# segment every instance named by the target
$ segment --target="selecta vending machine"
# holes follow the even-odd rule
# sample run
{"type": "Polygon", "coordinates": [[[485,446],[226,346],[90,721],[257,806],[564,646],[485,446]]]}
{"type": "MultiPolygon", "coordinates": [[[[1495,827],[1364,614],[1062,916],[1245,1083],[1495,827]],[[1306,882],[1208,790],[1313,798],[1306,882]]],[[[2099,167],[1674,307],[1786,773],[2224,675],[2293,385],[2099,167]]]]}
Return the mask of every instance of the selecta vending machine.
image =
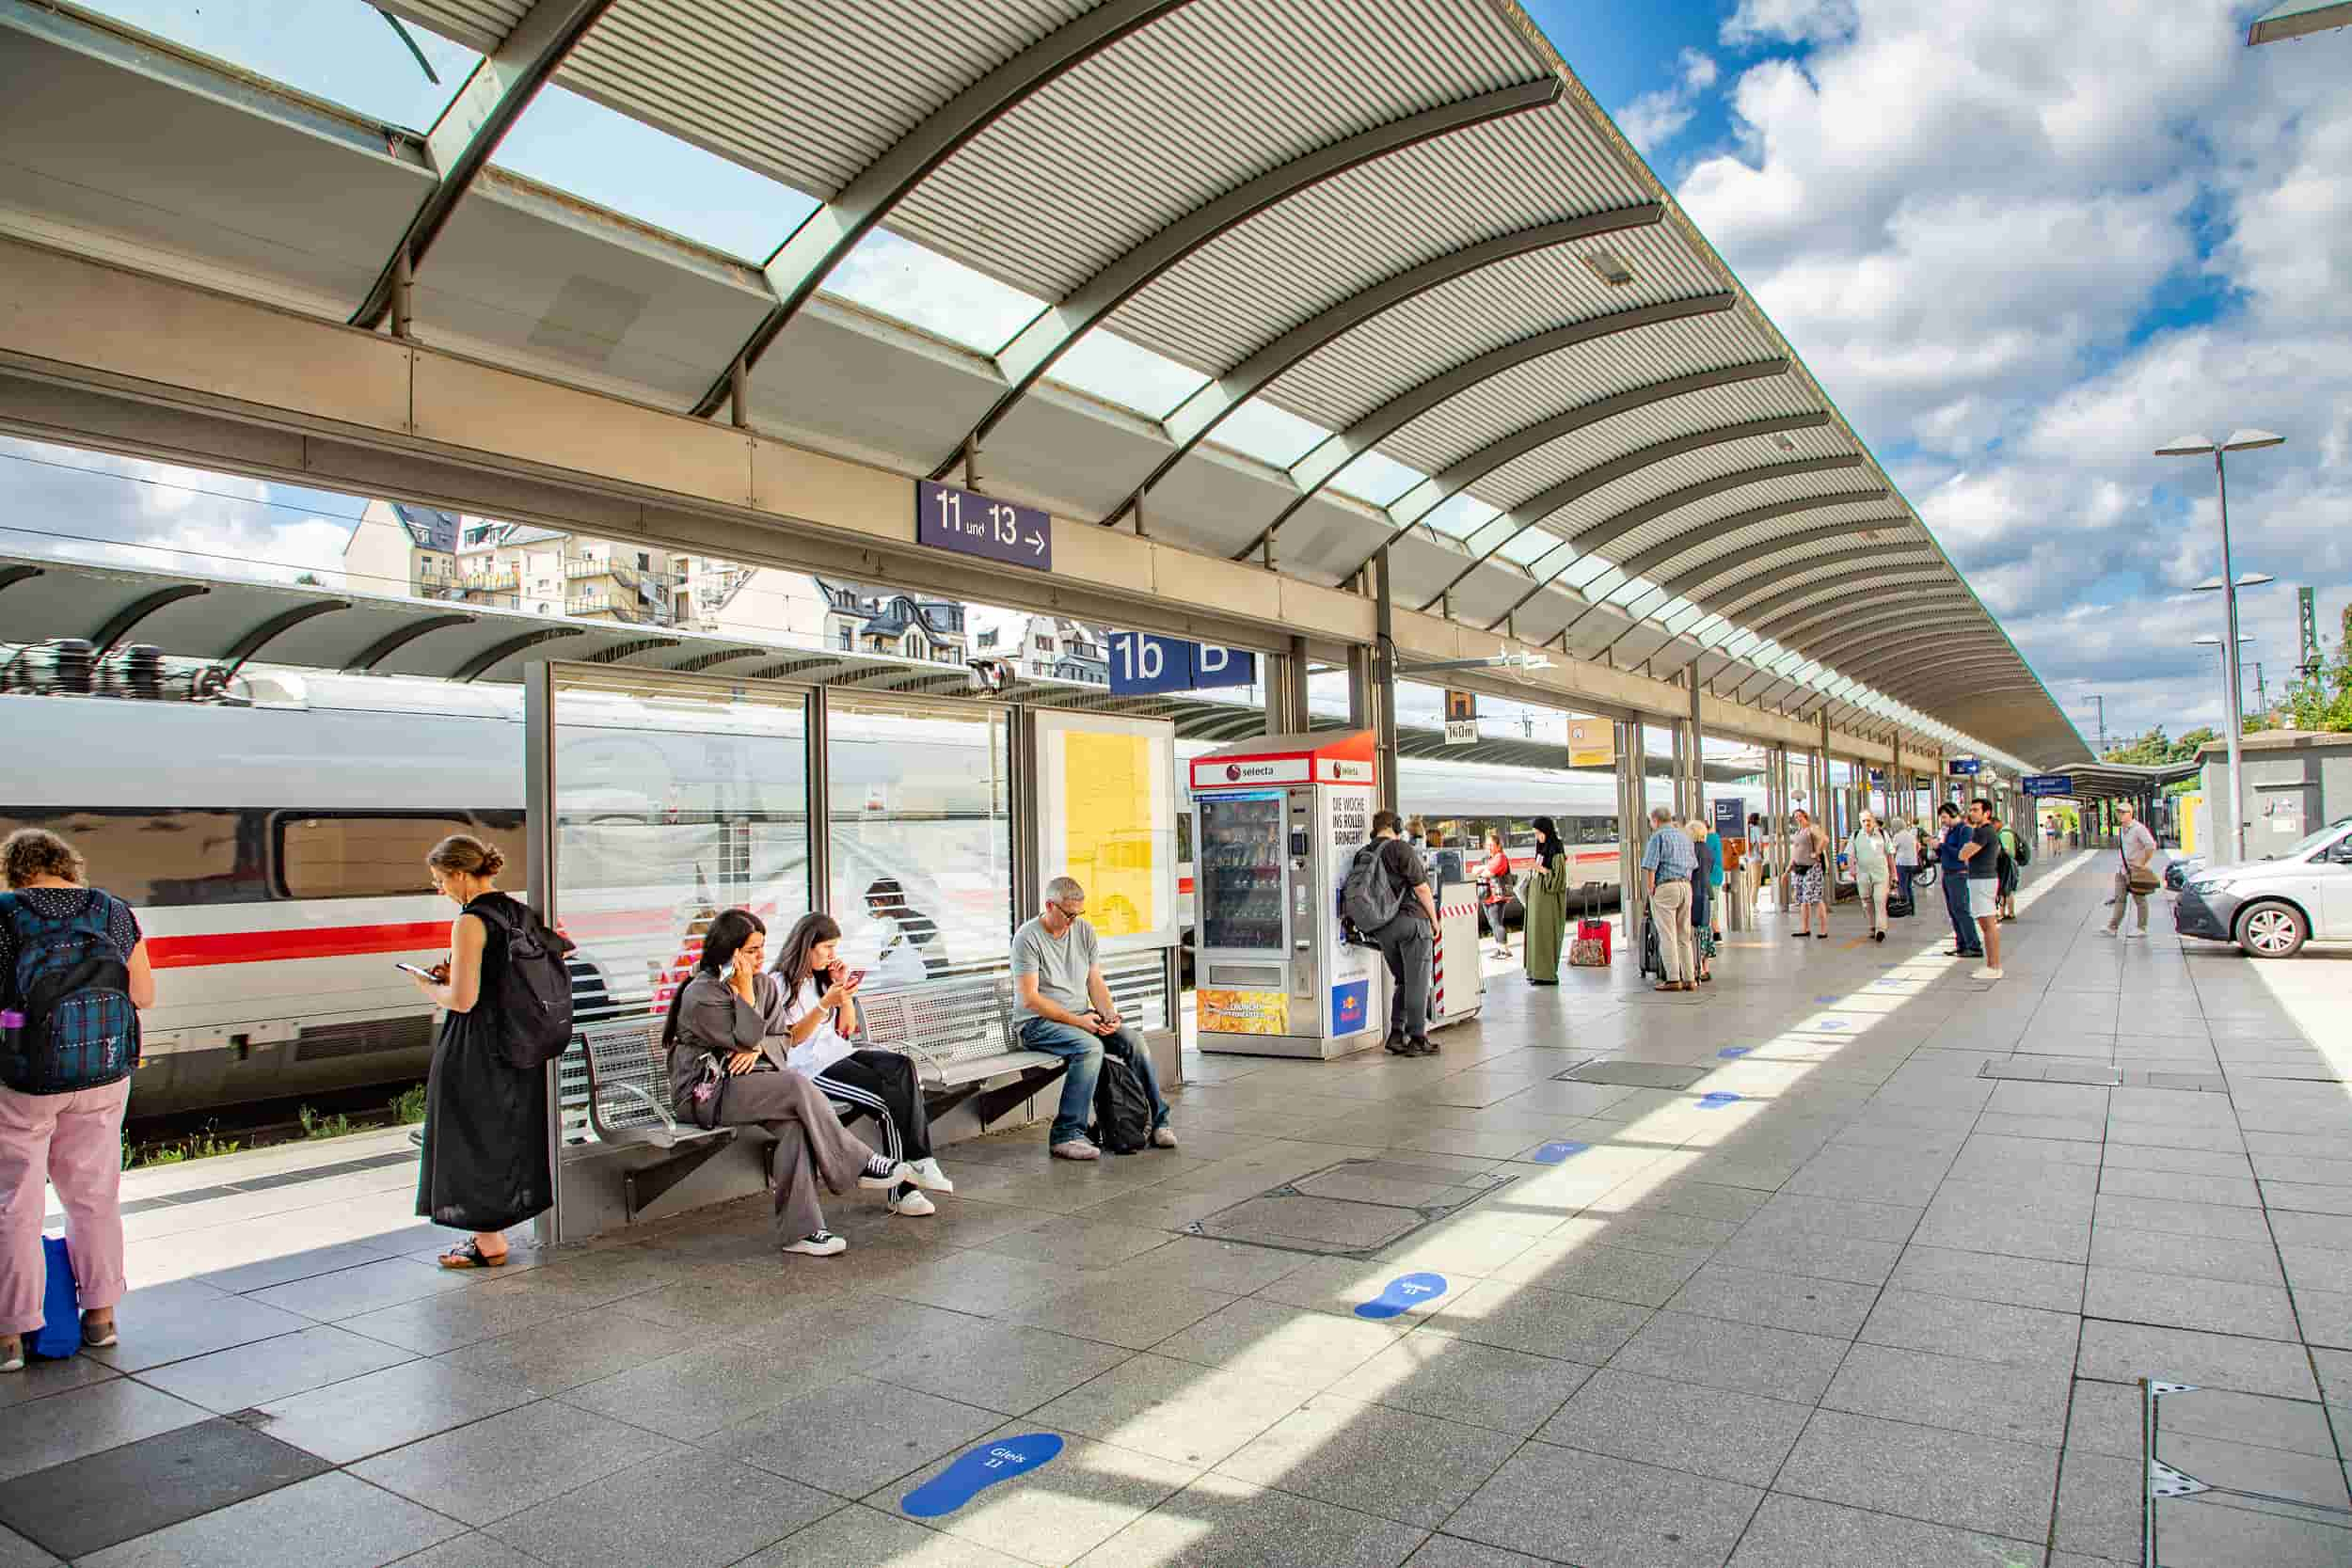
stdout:
{"type": "Polygon", "coordinates": [[[1376,778],[1373,735],[1361,732],[1259,737],[1194,759],[1190,782],[1196,809],[1196,997],[1199,1046],[1203,1052],[1327,1058],[1379,1044],[1387,1020],[1386,974],[1377,951],[1344,943],[1338,914],[1339,895],[1356,850],[1369,840],[1376,778]]]}

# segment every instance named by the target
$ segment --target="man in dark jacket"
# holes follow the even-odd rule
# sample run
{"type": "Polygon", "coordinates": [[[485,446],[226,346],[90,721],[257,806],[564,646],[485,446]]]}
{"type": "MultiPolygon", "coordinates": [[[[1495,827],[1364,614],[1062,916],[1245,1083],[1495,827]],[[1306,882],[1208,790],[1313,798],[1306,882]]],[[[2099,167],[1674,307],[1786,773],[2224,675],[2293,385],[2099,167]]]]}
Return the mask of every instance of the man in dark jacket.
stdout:
{"type": "Polygon", "coordinates": [[[1983,958],[1983,952],[1976,923],[1970,910],[1967,885],[1968,872],[1961,852],[1970,844],[1971,830],[1962,821],[1959,808],[1948,800],[1938,808],[1941,834],[1938,847],[1939,882],[1955,935],[1955,949],[1946,950],[1946,957],[1983,958]]]}

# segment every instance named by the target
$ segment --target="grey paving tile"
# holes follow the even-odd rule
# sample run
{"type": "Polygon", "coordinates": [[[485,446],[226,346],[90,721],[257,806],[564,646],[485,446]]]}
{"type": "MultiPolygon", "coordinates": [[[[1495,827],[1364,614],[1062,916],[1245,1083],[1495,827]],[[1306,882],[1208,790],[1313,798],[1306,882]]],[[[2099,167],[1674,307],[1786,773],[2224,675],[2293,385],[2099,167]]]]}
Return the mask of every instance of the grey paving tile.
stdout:
{"type": "Polygon", "coordinates": [[[2265,1568],[2338,1568],[2352,1557],[2352,1532],[2337,1522],[2280,1514],[2202,1498],[2169,1500],[2159,1504],[2158,1536],[2168,1562],[2259,1563],[2265,1568]]]}
{"type": "Polygon", "coordinates": [[[2247,1153],[2182,1149],[2117,1142],[2106,1148],[2104,1164],[2108,1169],[2154,1171],[2224,1178],[2243,1178],[2251,1174],[2247,1153]]]}
{"type": "Polygon", "coordinates": [[[60,1560],[4,1526],[0,1526],[0,1568],[56,1568],[60,1560]]]}
{"type": "Polygon", "coordinates": [[[63,1558],[75,1559],[307,1478],[328,1467],[317,1458],[229,1420],[215,1419],[181,1427],[0,1483],[0,1522],[63,1558]]]}
{"type": "Polygon", "coordinates": [[[1699,1270],[1666,1305],[1681,1311],[1832,1337],[1851,1338],[1859,1331],[1879,1293],[1874,1287],[1712,1262],[1699,1270]]]}
{"type": "Polygon", "coordinates": [[[788,1354],[765,1344],[722,1342],[681,1350],[599,1381],[564,1391],[558,1398],[580,1410],[592,1411],[685,1441],[694,1441],[847,1373],[856,1357],[829,1355],[824,1346],[811,1339],[788,1354]]]}
{"type": "Polygon", "coordinates": [[[1405,1568],[1549,1568],[1547,1561],[1524,1554],[1507,1551],[1442,1533],[1432,1537],[1406,1560],[1405,1568]]]}
{"type": "Polygon", "coordinates": [[[199,1568],[209,1564],[236,1563],[241,1568],[373,1568],[397,1560],[453,1568],[463,1559],[446,1558],[435,1564],[409,1555],[461,1534],[464,1527],[342,1472],[330,1472],[118,1544],[81,1560],[94,1568],[199,1568]]]}
{"type": "Polygon", "coordinates": [[[1539,1428],[1595,1371],[1592,1367],[1431,1333],[1416,1333],[1405,1337],[1333,1384],[1329,1391],[1346,1399],[1380,1403],[1524,1436],[1539,1428]]]}
{"type": "Polygon", "coordinates": [[[2281,1244],[2317,1247],[2352,1252],[2352,1217],[2276,1209],[2270,1215],[2272,1232],[2281,1244]]]}
{"type": "Polygon", "coordinates": [[[1862,1340],[1990,1363],[2069,1368],[2074,1364],[2079,1319],[2074,1314],[1890,1289],[1883,1294],[1859,1336],[1862,1340]]]}
{"type": "Polygon", "coordinates": [[[1730,1568],[1894,1568],[1898,1565],[1980,1565],[1984,1568],[2041,1568],[2044,1558],[2040,1544],[2009,1540],[1811,1498],[1776,1494],[1767,1498],[1730,1560],[1730,1568]]]}
{"type": "MultiPolygon", "coordinates": [[[[983,1445],[1044,1433],[1064,1436],[1064,1447],[1055,1458],[1023,1475],[993,1486],[961,1509],[941,1517],[934,1528],[1036,1564],[1073,1562],[1196,1480],[1200,1468],[1145,1455],[1025,1421],[1002,1427],[979,1440],[983,1445]]],[[[954,1461],[946,1459],[866,1498],[866,1502],[904,1518],[900,1499],[954,1461]]]]}
{"type": "Polygon", "coordinates": [[[1520,1449],[1447,1524],[1447,1533],[1558,1561],[1595,1564],[1604,1568],[1720,1568],[1764,1495],[1753,1488],[1581,1450],[1533,1444],[1520,1449]]]}
{"type": "Polygon", "coordinates": [[[1282,1568],[1396,1568],[1423,1538],[1422,1529],[1285,1492],[1254,1486],[1219,1474],[1199,1479],[1159,1509],[1133,1523],[1080,1561],[1093,1568],[1198,1568],[1244,1563],[1282,1568]]]}
{"type": "Polygon", "coordinates": [[[2352,1352],[2312,1346],[2309,1355],[2316,1372],[2323,1397],[2329,1405],[2342,1409],[2352,1409],[2352,1352]]]}
{"type": "Polygon", "coordinates": [[[1123,1449],[1199,1467],[1223,1460],[1314,1396],[1311,1387],[1277,1381],[1258,1373],[1241,1374],[1149,1354],[1135,1356],[1032,1412],[1029,1418],[1041,1425],[1091,1437],[1123,1449]]]}
{"type": "Polygon", "coordinates": [[[850,1376],[813,1388],[701,1439],[700,1448],[839,1496],[862,1496],[1000,1425],[1002,1415],[862,1377],[850,1376]]]}
{"type": "Polygon", "coordinates": [[[2102,1171],[2100,1191],[2120,1195],[2195,1203],[2260,1208],[2264,1200],[2252,1178],[2193,1175],[2144,1169],[2111,1168],[2102,1171]]]}
{"type": "Polygon", "coordinates": [[[304,1249],[195,1276],[195,1282],[239,1294],[384,1260],[385,1253],[358,1243],[340,1243],[304,1249]]]}
{"type": "Polygon", "coordinates": [[[2092,1265],[2276,1287],[2283,1283],[2277,1248],[2268,1241],[2238,1241],[2208,1236],[2190,1236],[2102,1225],[2093,1231],[2092,1265]]]}
{"type": "Polygon", "coordinates": [[[537,1568],[531,1560],[493,1537],[479,1531],[469,1530],[423,1552],[399,1559],[399,1568],[537,1568]]]}
{"type": "Polygon", "coordinates": [[[659,1335],[643,1321],[610,1313],[590,1312],[552,1321],[552,1326],[528,1328],[466,1346],[438,1357],[451,1365],[496,1381],[516,1383],[545,1396],[606,1378],[644,1362],[650,1344],[659,1335]]]}
{"type": "Polygon", "coordinates": [[[839,1568],[852,1564],[888,1564],[890,1568],[1030,1568],[1022,1560],[867,1507],[852,1505],[832,1513],[745,1560],[739,1568],[839,1568]]]}
{"type": "Polygon", "coordinates": [[[337,1326],[425,1355],[433,1355],[537,1326],[543,1338],[560,1337],[596,1316],[611,1316],[598,1307],[572,1314],[561,1301],[547,1295],[497,1291],[484,1287],[427,1296],[342,1319],[337,1326]],[[572,1321],[561,1329],[549,1326],[569,1316],[572,1321]]]}
{"type": "Polygon", "coordinates": [[[67,1391],[111,1380],[122,1374],[86,1354],[52,1360],[28,1359],[22,1371],[0,1378],[0,1410],[67,1391]]]}
{"type": "Polygon", "coordinates": [[[2052,1541],[2058,1548],[2115,1561],[2131,1561],[2141,1554],[2142,1478],[2138,1460],[2097,1454],[2070,1448],[2063,1458],[2052,1541]]]}
{"type": "Polygon", "coordinates": [[[1648,1318],[1653,1308],[1632,1302],[1604,1299],[1488,1279],[1451,1294],[1424,1320],[1423,1332],[1447,1335],[1521,1352],[1599,1365],[1627,1342],[1648,1318]]]}
{"type": "Polygon", "coordinates": [[[1821,1402],[1824,1408],[2052,1446],[2064,1439],[2072,1378],[2070,1367],[2000,1365],[1874,1344],[1857,1344],[1845,1360],[1821,1402]]]}
{"type": "Polygon", "coordinates": [[[2254,1242],[2269,1238],[2262,1211],[2234,1205],[2217,1205],[2103,1193],[2097,1201],[2095,1223],[2168,1233],[2254,1242]]]}
{"type": "Polygon", "coordinates": [[[1767,1486],[1809,1418],[1810,1408],[1803,1404],[1618,1371],[1603,1371],[1594,1376],[1535,1436],[1541,1441],[1758,1487],[1767,1486]]]}
{"type": "Polygon", "coordinates": [[[1850,1346],[1846,1340],[1709,1318],[1666,1309],[1659,1311],[1610,1362],[1610,1369],[1804,1402],[1818,1402],[1850,1346]]]}
{"type": "Polygon", "coordinates": [[[1164,1229],[1092,1221],[1082,1217],[1055,1215],[1028,1227],[1007,1232],[977,1244],[979,1249],[1009,1258],[1074,1269],[1109,1269],[1169,1243],[1172,1237],[1164,1229]]]}
{"type": "Polygon", "coordinates": [[[1823,1410],[1816,1416],[1774,1482],[1777,1491],[1899,1513],[1910,1518],[2020,1540],[2043,1538],[2048,1530],[2057,1474],[2057,1450],[2048,1447],[1823,1410]]]}
{"type": "Polygon", "coordinates": [[[131,1291],[117,1307],[120,1333],[118,1346],[85,1353],[119,1370],[135,1371],[311,1327],[314,1320],[187,1281],[131,1291]]]}
{"type": "Polygon", "coordinates": [[[2127,1385],[2144,1376],[2245,1392],[2310,1400],[2319,1396],[2310,1363],[2299,1346],[2190,1330],[2092,1320],[2084,1323],[2078,1374],[2127,1385]]]}
{"type": "Polygon", "coordinates": [[[202,1421],[210,1412],[129,1379],[118,1379],[66,1391],[10,1409],[0,1422],[0,1481],[202,1421]]]}
{"type": "Polygon", "coordinates": [[[1497,1279],[1583,1295],[1656,1307],[1663,1305],[1698,1268],[1708,1254],[1703,1248],[1672,1254],[1576,1240],[1561,1242],[1541,1241],[1496,1271],[1497,1279]]]}
{"type": "Polygon", "coordinates": [[[2352,1188],[2337,1185],[2265,1180],[2260,1183],[2261,1200],[2274,1211],[2292,1211],[2345,1216],[2352,1215],[2352,1188]]]}
{"type": "Polygon", "coordinates": [[[2294,1295],[2294,1307],[2303,1339],[2309,1344],[2352,1350],[2352,1293],[2316,1290],[2298,1289],[2294,1295]]]}
{"type": "Polygon", "coordinates": [[[2325,1185],[2352,1186],[2352,1159],[2280,1153],[2258,1148],[2249,1155],[2253,1174],[2264,1180],[2325,1185]]]}
{"type": "Polygon", "coordinates": [[[789,1480],[710,1453],[666,1454],[600,1479],[595,1485],[526,1510],[490,1526],[487,1532],[538,1560],[576,1568],[634,1568],[658,1561],[667,1568],[723,1568],[840,1507],[837,1499],[789,1480]]]}
{"type": "Polygon", "coordinates": [[[1398,1341],[1406,1320],[1375,1322],[1280,1306],[1259,1298],[1244,1298],[1153,1346],[1154,1354],[1246,1375],[1263,1376],[1320,1391],[1398,1341]]]}
{"type": "Polygon", "coordinates": [[[411,1353],[329,1324],[315,1324],[297,1332],[148,1370],[138,1374],[147,1384],[216,1412],[226,1413],[262,1404],[414,1358],[411,1353]]]}
{"type": "Polygon", "coordinates": [[[1020,1324],[978,1321],[967,1328],[910,1344],[903,1354],[867,1364],[865,1375],[1010,1417],[1029,1411],[1129,1358],[1134,1353],[1111,1345],[1020,1324]]]}
{"type": "Polygon", "coordinates": [[[477,1274],[441,1269],[436,1265],[402,1258],[378,1258],[363,1265],[317,1275],[251,1292],[247,1299],[318,1321],[331,1322],[432,1295],[481,1288],[477,1274]]]}
{"type": "MultiPolygon", "coordinates": [[[[1376,1298],[1405,1272],[1397,1264],[1330,1258],[1299,1260],[1301,1264],[1256,1291],[1255,1300],[1352,1317],[1357,1307],[1376,1298]]],[[[1468,1288],[1475,1279],[1448,1279],[1446,1291],[1415,1300],[1396,1322],[1417,1321],[1438,1309],[1456,1290],[1468,1288]]]]}
{"type": "Polygon", "coordinates": [[[2065,1312],[2079,1311],[2085,1274],[2082,1264],[2042,1258],[2026,1258],[1917,1244],[1907,1247],[1887,1283],[1889,1288],[1968,1300],[2065,1312]]]}
{"type": "Polygon", "coordinates": [[[516,1407],[536,1397],[527,1388],[477,1374],[440,1361],[421,1360],[398,1365],[260,1406],[259,1427],[272,1437],[341,1465],[516,1407]]]}
{"type": "MultiPolygon", "coordinates": [[[[2333,1458],[2338,1451],[2324,1406],[2313,1402],[2235,1393],[2225,1389],[2201,1388],[2196,1395],[2167,1398],[2160,1420],[2166,1436],[2201,1437],[2278,1449],[2303,1455],[2333,1458]]],[[[2140,1394],[2137,1386],[2077,1379],[2070,1412],[2069,1446],[2122,1457],[2137,1457],[2141,1450],[2140,1394]]]]}
{"type": "MultiPolygon", "coordinates": [[[[2279,1249],[2288,1281],[2295,1290],[2316,1289],[2352,1292],[2352,1251],[2295,1244],[2281,1244],[2279,1249]]],[[[2283,1217],[2273,1211],[2274,1218],[2283,1217]]]]}
{"type": "Polygon", "coordinates": [[[1903,1248],[1899,1243],[1817,1234],[1795,1235],[1784,1234],[1741,1235],[1724,1248],[1714,1260],[1736,1266],[1874,1286],[1883,1284],[1903,1248]]]}
{"type": "Polygon", "coordinates": [[[1196,1237],[1181,1237],[1120,1265],[1120,1277],[1132,1284],[1179,1286],[1239,1294],[1260,1292],[1280,1280],[1317,1263],[1329,1261],[1243,1243],[1196,1237]]]}
{"type": "Polygon", "coordinates": [[[2092,1317],[2182,1327],[2290,1341],[2300,1338],[2286,1291],[2282,1288],[2137,1270],[2092,1266],[2084,1311],[2092,1317]]]}
{"type": "Polygon", "coordinates": [[[356,1464],[350,1473],[469,1525],[488,1525],[651,1458],[687,1449],[665,1437],[552,1401],[539,1401],[356,1464]]]}
{"type": "Polygon", "coordinates": [[[1228,1306],[1237,1298],[1226,1292],[1148,1281],[1136,1282],[1112,1275],[1088,1280],[1002,1313],[1006,1320],[1133,1350],[1146,1349],[1228,1306]]]}
{"type": "Polygon", "coordinates": [[[1215,1466],[1219,1473],[1429,1530],[1444,1521],[1492,1477],[1521,1441],[1516,1436],[1383,1405],[1360,1403],[1326,1394],[1314,1397],[1215,1466]]]}

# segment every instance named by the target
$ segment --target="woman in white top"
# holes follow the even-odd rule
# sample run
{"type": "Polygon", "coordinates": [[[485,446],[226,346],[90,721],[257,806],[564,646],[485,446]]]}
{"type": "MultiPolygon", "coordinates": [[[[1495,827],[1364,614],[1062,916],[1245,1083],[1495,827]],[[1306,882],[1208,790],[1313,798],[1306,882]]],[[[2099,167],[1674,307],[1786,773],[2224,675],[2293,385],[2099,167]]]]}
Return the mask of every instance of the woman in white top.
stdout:
{"type": "Polygon", "coordinates": [[[1898,892],[1906,902],[1911,896],[1911,885],[1918,865],[1921,839],[1918,828],[1909,820],[1899,820],[1889,838],[1894,850],[1894,890],[1890,895],[1890,900],[1898,892]]]}
{"type": "Polygon", "coordinates": [[[923,983],[946,971],[946,964],[936,924],[911,905],[898,878],[878,878],[866,888],[864,899],[875,930],[871,938],[876,953],[867,979],[877,991],[896,990],[923,983]]]}
{"type": "Polygon", "coordinates": [[[1857,892],[1867,912],[1872,942],[1883,942],[1885,937],[1885,911],[1894,849],[1873,813],[1865,809],[1846,851],[1855,875],[1857,892]]]}
{"type": "Polygon", "coordinates": [[[937,1212],[921,1188],[952,1193],[954,1187],[931,1154],[927,1113],[917,1069],[904,1053],[851,1047],[850,1037],[857,1029],[855,993],[866,975],[847,972],[836,957],[841,928],[830,916],[812,911],[793,926],[771,972],[758,976],[755,1000],[769,1031],[785,1041],[787,1066],[808,1075],[828,1095],[862,1107],[882,1124],[886,1159],[908,1164],[916,1178],[894,1191],[889,1207],[898,1214],[922,1217],[937,1212]]]}
{"type": "Polygon", "coordinates": [[[1791,814],[1791,843],[1790,864],[1791,900],[1799,918],[1798,941],[1814,934],[1811,929],[1813,912],[1818,909],[1820,915],[1820,940],[1829,939],[1829,913],[1825,860],[1830,848],[1829,835],[1816,824],[1807,810],[1797,808],[1791,814]]]}

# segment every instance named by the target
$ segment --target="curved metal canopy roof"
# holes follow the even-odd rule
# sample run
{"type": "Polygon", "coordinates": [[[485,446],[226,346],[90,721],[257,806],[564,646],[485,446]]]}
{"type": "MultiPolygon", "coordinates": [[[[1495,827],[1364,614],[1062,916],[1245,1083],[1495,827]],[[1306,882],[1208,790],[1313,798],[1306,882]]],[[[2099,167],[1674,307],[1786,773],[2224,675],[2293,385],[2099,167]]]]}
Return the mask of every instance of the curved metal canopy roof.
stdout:
{"type": "Polygon", "coordinates": [[[1486,0],[895,0],[843,25],[786,0],[389,0],[385,8],[487,55],[429,134],[366,125],[200,60],[58,5],[0,0],[0,55],[29,89],[0,109],[14,160],[0,198],[40,220],[43,243],[165,255],[213,285],[373,326],[411,276],[420,334],[432,341],[681,412],[716,414],[910,472],[946,475],[970,456],[986,488],[1322,582],[1345,581],[1386,547],[1406,599],[1470,626],[1740,691],[1786,654],[1806,655],[1794,689],[1851,727],[2045,767],[2089,757],[2088,747],[1795,353],[1516,4],[1486,0]],[[506,127],[548,81],[803,192],[822,204],[756,269],[485,165],[506,127]],[[1044,302],[1033,322],[990,355],[946,344],[826,295],[826,277],[879,227],[1044,302]],[[1121,410],[1054,382],[1056,366],[1099,327],[1207,378],[1172,411],[1121,410]],[[1330,432],[1283,472],[1219,443],[1220,424],[1253,400],[1330,432]],[[1423,477],[1382,506],[1347,490],[1374,452],[1423,477]],[[1916,624],[1935,659],[1889,638],[1830,635],[1916,624]],[[1460,499],[1493,514],[1462,534],[1460,499]]]}

